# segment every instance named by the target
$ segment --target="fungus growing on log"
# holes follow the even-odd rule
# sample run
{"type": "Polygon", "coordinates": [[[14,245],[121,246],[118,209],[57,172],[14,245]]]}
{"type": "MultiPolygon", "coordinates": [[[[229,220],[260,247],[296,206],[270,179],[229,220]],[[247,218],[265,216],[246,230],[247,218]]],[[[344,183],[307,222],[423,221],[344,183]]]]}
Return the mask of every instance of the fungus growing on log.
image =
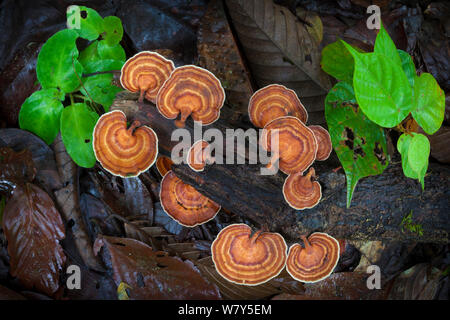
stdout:
{"type": "Polygon", "coordinates": [[[154,103],[156,102],[156,95],[163,84],[169,77],[175,67],[172,61],[165,58],[161,55],[155,52],[147,51],[143,51],[138,53],[126,61],[121,70],[120,82],[125,89],[132,92],[140,92],[139,102],[142,102],[144,97],[148,100],[154,103]]]}
{"type": "Polygon", "coordinates": [[[214,158],[210,156],[209,143],[203,140],[200,140],[193,144],[193,145],[189,150],[187,154],[187,163],[190,168],[195,171],[199,172],[203,171],[206,165],[214,162],[214,158]]]}
{"type": "Polygon", "coordinates": [[[168,171],[161,181],[160,194],[160,199],[163,210],[172,218],[180,224],[187,227],[193,227],[207,222],[215,217],[221,208],[219,205],[203,195],[190,185],[186,184],[171,171],[168,171]]]}
{"type": "Polygon", "coordinates": [[[255,92],[250,99],[248,109],[250,120],[255,127],[262,128],[271,121],[284,116],[294,116],[304,123],[306,123],[308,118],[307,112],[297,95],[293,90],[289,89],[282,85],[274,84],[265,87],[255,92]]]}
{"type": "Polygon", "coordinates": [[[286,261],[286,257],[287,246],[283,237],[277,233],[258,231],[252,235],[252,231],[250,227],[244,224],[232,224],[221,230],[212,244],[211,248],[212,256],[216,270],[223,277],[229,281],[238,284],[252,286],[264,283],[277,276],[284,268],[286,261]]]}
{"type": "Polygon", "coordinates": [[[156,161],[156,166],[157,170],[162,177],[164,177],[167,172],[170,171],[173,164],[173,162],[170,157],[164,156],[159,156],[156,161]]]}
{"type": "Polygon", "coordinates": [[[96,158],[107,171],[116,176],[127,177],[134,177],[147,170],[153,165],[156,160],[158,152],[158,139],[156,133],[150,128],[146,126],[140,126],[139,121],[134,121],[128,129],[126,116],[122,111],[116,110],[105,114],[100,117],[94,129],[93,136],[93,147],[96,158]]]}
{"type": "Polygon", "coordinates": [[[328,131],[326,129],[319,125],[312,125],[308,127],[308,128],[312,130],[314,134],[317,141],[318,147],[316,158],[316,160],[322,161],[326,160],[330,156],[332,149],[332,145],[331,138],[328,131]]]}
{"type": "Polygon", "coordinates": [[[196,121],[200,122],[204,125],[209,125],[216,121],[220,115],[220,110],[224,104],[225,94],[220,82],[212,73],[205,69],[191,65],[186,65],[175,69],[169,78],[163,85],[158,93],[156,100],[156,104],[159,112],[168,119],[176,119],[179,114],[181,114],[180,119],[175,121],[176,127],[184,127],[186,119],[190,116],[196,121]]]}
{"type": "Polygon", "coordinates": [[[304,236],[301,237],[304,243],[304,247],[297,243],[290,247],[286,264],[286,269],[293,278],[299,281],[307,283],[311,283],[320,281],[328,277],[333,271],[339,260],[340,248],[339,243],[336,239],[325,233],[315,232],[307,238],[304,236]]]}
{"type": "Polygon", "coordinates": [[[296,117],[288,116],[273,120],[264,127],[260,142],[264,149],[273,153],[271,160],[267,166],[269,169],[279,159],[279,167],[281,171],[287,174],[303,172],[313,163],[316,157],[317,149],[317,142],[313,132],[296,117]],[[272,146],[272,133],[278,134],[278,153],[276,146],[272,146]]]}
{"type": "Polygon", "coordinates": [[[304,177],[301,172],[290,174],[286,179],[283,186],[283,195],[287,203],[293,208],[297,210],[309,209],[312,208],[318,204],[322,196],[320,184],[316,181],[312,181],[315,176],[315,172],[314,168],[310,168],[307,174],[304,177]]]}

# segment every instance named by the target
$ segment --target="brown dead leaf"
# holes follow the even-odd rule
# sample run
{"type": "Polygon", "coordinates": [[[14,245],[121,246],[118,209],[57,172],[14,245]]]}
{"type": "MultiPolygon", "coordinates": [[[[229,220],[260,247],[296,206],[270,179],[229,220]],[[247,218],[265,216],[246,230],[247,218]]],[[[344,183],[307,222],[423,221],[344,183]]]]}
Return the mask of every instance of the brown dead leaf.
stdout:
{"type": "Polygon", "coordinates": [[[4,147],[0,149],[0,179],[4,179],[8,180],[29,182],[33,181],[36,173],[36,169],[33,162],[31,152],[26,149],[16,153],[10,147],[4,147]]]}
{"type": "MultiPolygon", "coordinates": [[[[101,236],[94,242],[94,249],[97,254],[102,247],[109,253],[110,261],[104,261],[112,266],[113,273],[113,277],[117,286],[122,282],[126,283],[134,289],[129,289],[131,299],[220,299],[220,294],[216,286],[210,283],[203,277],[195,266],[189,261],[184,261],[175,257],[169,257],[166,252],[158,251],[154,251],[147,245],[139,241],[132,239],[101,236]]],[[[107,255],[103,255],[104,259],[107,255]]]]}
{"type": "Polygon", "coordinates": [[[52,200],[43,190],[32,184],[26,183],[24,187],[18,186],[14,191],[12,197],[8,200],[4,210],[3,227],[8,244],[8,250],[11,266],[10,271],[11,275],[18,278],[26,288],[35,288],[48,295],[52,295],[59,287],[59,275],[66,258],[62,248],[58,242],[65,237],[64,226],[60,216],[52,200]]]}
{"type": "Polygon", "coordinates": [[[326,94],[331,87],[330,78],[320,69],[320,52],[316,42],[304,25],[287,8],[274,4],[272,0],[227,0],[226,3],[239,39],[244,51],[254,78],[258,86],[262,87],[274,83],[281,84],[296,91],[309,113],[311,123],[321,124],[325,122],[323,114],[324,106],[323,102],[326,94]]]}

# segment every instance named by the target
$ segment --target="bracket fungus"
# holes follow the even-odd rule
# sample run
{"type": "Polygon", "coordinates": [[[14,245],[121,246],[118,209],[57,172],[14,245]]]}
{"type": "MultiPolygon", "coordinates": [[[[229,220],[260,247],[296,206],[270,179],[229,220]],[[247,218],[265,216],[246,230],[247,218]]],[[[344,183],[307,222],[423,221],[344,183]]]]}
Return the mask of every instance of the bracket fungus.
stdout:
{"type": "Polygon", "coordinates": [[[157,170],[162,177],[164,177],[167,172],[170,171],[173,164],[173,162],[170,157],[164,156],[159,156],[156,161],[156,166],[157,170]]]}
{"type": "Polygon", "coordinates": [[[187,163],[190,168],[195,171],[199,172],[203,171],[206,165],[214,162],[215,160],[210,153],[209,143],[203,140],[198,140],[200,141],[195,142],[189,150],[187,154],[187,163]]]}
{"type": "Polygon", "coordinates": [[[306,123],[308,118],[308,113],[295,92],[293,90],[289,89],[282,85],[272,84],[260,89],[254,93],[250,99],[248,109],[250,121],[257,127],[262,128],[271,121],[284,116],[294,116],[304,123],[306,123]]]}
{"type": "Polygon", "coordinates": [[[215,217],[221,208],[219,205],[200,193],[190,185],[186,184],[171,171],[169,171],[163,178],[161,182],[160,193],[160,199],[163,210],[172,218],[180,224],[187,227],[193,227],[207,222],[215,217]]]}
{"type": "Polygon", "coordinates": [[[107,171],[116,176],[127,177],[134,177],[147,170],[153,165],[156,160],[158,152],[158,139],[156,133],[149,127],[140,125],[139,121],[134,121],[128,129],[126,116],[122,111],[117,110],[103,114],[98,120],[93,133],[93,147],[96,158],[107,171]]]}
{"type": "Polygon", "coordinates": [[[305,176],[300,172],[294,173],[289,175],[286,179],[283,186],[283,195],[287,203],[293,208],[297,210],[309,209],[312,208],[318,204],[322,196],[320,183],[312,180],[315,178],[315,172],[314,168],[310,168],[308,172],[305,176]]]}
{"type": "Polygon", "coordinates": [[[220,115],[220,110],[224,103],[225,97],[225,92],[218,78],[213,74],[207,70],[193,65],[186,65],[175,69],[167,80],[163,85],[158,93],[156,100],[156,104],[159,112],[167,119],[176,119],[180,113],[180,120],[175,121],[176,127],[184,127],[186,119],[190,116],[196,121],[200,122],[204,125],[209,125],[216,121],[220,115]]]}
{"type": "Polygon", "coordinates": [[[290,248],[286,264],[286,270],[296,280],[306,283],[311,283],[320,281],[326,278],[332,273],[338,262],[339,258],[340,248],[339,243],[336,239],[325,233],[315,232],[307,238],[304,236],[301,237],[304,243],[304,247],[297,243],[292,245],[290,248]]]}
{"type": "Polygon", "coordinates": [[[264,149],[273,153],[272,157],[267,167],[270,168],[279,159],[279,167],[282,172],[288,174],[300,172],[304,172],[315,160],[318,146],[314,133],[297,118],[292,116],[286,116],[273,120],[265,126],[261,136],[260,143],[264,149]],[[278,133],[278,148],[272,145],[272,140],[276,140],[276,136],[272,138],[273,133],[278,133]]]}
{"type": "Polygon", "coordinates": [[[238,284],[252,286],[264,283],[277,276],[284,269],[287,257],[287,246],[283,237],[277,233],[258,231],[252,235],[252,231],[250,227],[244,224],[232,224],[221,230],[212,244],[211,249],[213,262],[218,273],[223,277],[229,281],[238,284]]]}
{"type": "Polygon", "coordinates": [[[328,131],[326,129],[319,125],[312,125],[308,127],[313,131],[313,132],[317,141],[318,147],[316,158],[316,160],[321,161],[328,159],[331,153],[332,149],[332,145],[331,138],[328,131]]]}
{"type": "Polygon", "coordinates": [[[165,58],[156,52],[148,51],[143,51],[138,53],[126,61],[121,70],[120,82],[125,89],[132,92],[140,92],[139,102],[142,102],[144,97],[148,100],[154,103],[156,102],[156,95],[163,84],[169,77],[175,67],[172,61],[165,58]]]}

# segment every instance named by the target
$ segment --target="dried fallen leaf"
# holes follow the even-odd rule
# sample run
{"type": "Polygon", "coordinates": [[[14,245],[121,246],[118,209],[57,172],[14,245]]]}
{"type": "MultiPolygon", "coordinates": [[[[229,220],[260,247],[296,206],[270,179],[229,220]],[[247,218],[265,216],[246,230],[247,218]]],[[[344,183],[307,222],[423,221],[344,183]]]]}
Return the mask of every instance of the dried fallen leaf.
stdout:
{"type": "Polygon", "coordinates": [[[0,149],[0,178],[3,179],[17,181],[22,181],[31,182],[34,178],[36,173],[36,169],[33,162],[31,152],[26,149],[16,153],[12,148],[4,147],[0,149]]]}
{"type": "Polygon", "coordinates": [[[8,252],[10,256],[11,275],[18,278],[26,288],[35,288],[48,295],[52,295],[59,287],[59,275],[66,258],[59,241],[65,237],[64,226],[60,216],[52,200],[43,190],[32,184],[26,183],[23,187],[19,186],[15,189],[13,195],[7,202],[4,210],[3,227],[8,244],[8,252]]]}
{"type": "Polygon", "coordinates": [[[259,87],[274,83],[282,84],[296,91],[309,113],[309,122],[319,124],[324,122],[323,112],[325,95],[331,87],[330,78],[320,69],[320,53],[316,41],[306,28],[287,8],[274,4],[272,0],[227,0],[226,3],[239,39],[249,63],[253,75],[259,87]]]}
{"type": "MultiPolygon", "coordinates": [[[[190,261],[183,261],[179,258],[167,256],[167,253],[159,251],[154,251],[147,245],[139,241],[133,239],[99,236],[94,243],[94,250],[97,254],[103,246],[109,254],[111,260],[105,262],[110,263],[113,270],[113,277],[117,286],[123,281],[134,289],[129,289],[131,299],[220,299],[220,294],[216,286],[207,281],[190,261]]],[[[106,258],[107,254],[102,256],[106,258]]]]}

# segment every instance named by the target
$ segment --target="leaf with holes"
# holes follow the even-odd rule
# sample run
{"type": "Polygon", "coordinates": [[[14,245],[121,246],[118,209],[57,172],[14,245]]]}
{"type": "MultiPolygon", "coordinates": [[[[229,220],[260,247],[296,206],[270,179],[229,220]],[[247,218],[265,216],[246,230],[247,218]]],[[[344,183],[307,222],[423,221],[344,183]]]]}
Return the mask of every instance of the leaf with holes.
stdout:
{"type": "Polygon", "coordinates": [[[62,113],[61,120],[61,136],[68,153],[74,161],[77,164],[82,167],[90,168],[95,165],[96,160],[92,144],[92,138],[93,130],[98,119],[97,113],[90,111],[85,103],[76,103],[65,108],[62,113]]]}
{"type": "Polygon", "coordinates": [[[73,30],[75,30],[79,35],[81,37],[88,40],[94,40],[98,38],[100,34],[103,30],[103,20],[101,16],[93,9],[83,6],[79,6],[79,10],[71,10],[67,11],[67,18],[68,26],[74,26],[73,30]],[[71,22],[79,22],[79,27],[75,24],[71,22]]]}
{"type": "Polygon", "coordinates": [[[351,85],[345,82],[338,82],[327,96],[325,102],[325,114],[334,150],[335,150],[346,174],[347,184],[347,207],[350,207],[352,196],[356,185],[359,179],[373,175],[381,174],[388,165],[388,160],[387,145],[384,130],[368,119],[357,105],[351,85]]]}
{"type": "Polygon", "coordinates": [[[18,186],[4,208],[4,215],[2,224],[8,244],[8,250],[11,265],[10,272],[13,277],[17,277],[24,286],[30,289],[34,287],[41,292],[51,296],[59,287],[59,280],[60,272],[66,259],[59,241],[65,237],[64,226],[60,216],[51,199],[43,190],[32,184],[27,183],[22,186],[18,186]]]}
{"type": "Polygon", "coordinates": [[[413,86],[414,98],[413,109],[411,113],[413,117],[426,133],[433,134],[440,128],[444,120],[445,108],[445,95],[434,77],[428,73],[422,73],[419,77],[415,77],[414,88],[413,86]]]}
{"type": "Polygon", "coordinates": [[[108,16],[103,19],[103,24],[102,26],[104,31],[103,35],[103,39],[111,46],[118,44],[121,40],[123,35],[123,28],[121,20],[118,17],[114,16],[108,16]]]}
{"type": "Polygon", "coordinates": [[[128,289],[130,299],[220,299],[220,293],[216,287],[203,278],[195,266],[189,261],[183,261],[179,258],[167,256],[167,253],[159,251],[154,251],[147,245],[139,241],[132,239],[101,236],[94,242],[94,250],[97,254],[102,247],[110,254],[103,255],[104,259],[111,259],[106,263],[112,266],[113,274],[113,278],[117,286],[122,282],[127,283],[132,289],[128,289]]]}
{"type": "Polygon", "coordinates": [[[62,92],[67,93],[75,91],[80,85],[77,75],[81,76],[83,69],[82,65],[77,60],[79,53],[76,45],[76,41],[78,34],[75,30],[66,29],[58,32],[48,39],[42,47],[37,60],[36,71],[38,79],[44,89],[51,88],[59,88],[62,92]]]}
{"type": "Polygon", "coordinates": [[[19,114],[19,124],[20,128],[32,132],[44,140],[48,144],[52,143],[60,131],[60,119],[63,108],[62,100],[64,100],[64,95],[57,89],[52,88],[48,89],[44,89],[35,92],[29,97],[25,101],[22,105],[19,114]]]}
{"type": "Polygon", "coordinates": [[[370,120],[383,127],[393,127],[399,124],[410,112],[413,106],[412,101],[412,90],[405,73],[402,68],[401,63],[397,63],[386,56],[375,52],[371,53],[360,53],[348,44],[343,42],[355,60],[355,67],[353,79],[353,86],[357,102],[364,113],[370,120]]]}

